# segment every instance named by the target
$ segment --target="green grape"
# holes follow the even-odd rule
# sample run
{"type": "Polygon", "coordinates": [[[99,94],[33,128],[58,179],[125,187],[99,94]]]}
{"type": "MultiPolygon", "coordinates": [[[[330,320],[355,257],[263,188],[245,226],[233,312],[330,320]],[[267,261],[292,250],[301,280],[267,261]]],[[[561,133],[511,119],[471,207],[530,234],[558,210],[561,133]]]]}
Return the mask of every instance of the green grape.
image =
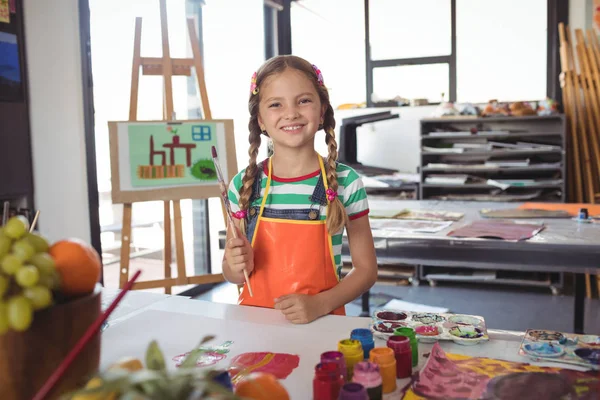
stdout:
{"type": "Polygon", "coordinates": [[[13,239],[19,239],[26,234],[29,229],[29,222],[26,217],[22,216],[23,215],[19,215],[9,219],[4,227],[4,231],[7,236],[13,239]]]}
{"type": "Polygon", "coordinates": [[[2,275],[0,275],[0,300],[2,297],[6,292],[7,291],[10,284],[9,280],[6,276],[2,275]]]}
{"type": "Polygon", "coordinates": [[[9,275],[14,275],[17,271],[19,269],[22,267],[22,261],[16,256],[12,254],[9,254],[4,257],[0,266],[5,273],[9,275]]]}
{"type": "Polygon", "coordinates": [[[39,280],[39,285],[44,286],[50,289],[51,290],[58,290],[60,286],[60,277],[58,273],[59,272],[54,271],[53,273],[49,274],[44,274],[40,275],[39,280]]]}
{"type": "Polygon", "coordinates": [[[24,295],[29,299],[33,306],[34,310],[39,310],[47,307],[51,305],[52,301],[52,294],[50,290],[46,287],[40,286],[39,285],[24,289],[24,295]]]}
{"type": "Polygon", "coordinates": [[[32,244],[29,243],[26,239],[22,239],[15,242],[12,247],[12,251],[14,255],[24,262],[30,259],[34,255],[36,251],[32,244]]]}
{"type": "Polygon", "coordinates": [[[1,232],[0,233],[0,259],[1,261],[3,257],[9,253],[11,247],[12,241],[10,238],[1,232]]]}
{"type": "Polygon", "coordinates": [[[46,238],[45,238],[41,235],[38,233],[28,233],[26,237],[26,240],[31,244],[32,244],[35,249],[37,253],[43,253],[47,252],[49,248],[49,244],[46,238]]]}
{"type": "Polygon", "coordinates": [[[16,331],[24,331],[28,329],[31,324],[33,317],[33,309],[32,305],[28,299],[22,295],[18,295],[9,299],[8,304],[8,321],[11,328],[16,331]]]}
{"type": "Polygon", "coordinates": [[[0,335],[2,335],[8,331],[9,327],[8,311],[8,307],[6,303],[0,301],[0,335]]]}
{"type": "Polygon", "coordinates": [[[55,268],[55,263],[53,258],[49,254],[45,253],[36,253],[29,261],[29,263],[37,267],[42,275],[48,275],[52,274],[56,271],[55,268]]]}
{"type": "Polygon", "coordinates": [[[26,265],[16,271],[15,277],[16,281],[20,286],[24,288],[31,287],[37,284],[39,280],[40,275],[38,269],[34,266],[30,265],[26,265]]]}

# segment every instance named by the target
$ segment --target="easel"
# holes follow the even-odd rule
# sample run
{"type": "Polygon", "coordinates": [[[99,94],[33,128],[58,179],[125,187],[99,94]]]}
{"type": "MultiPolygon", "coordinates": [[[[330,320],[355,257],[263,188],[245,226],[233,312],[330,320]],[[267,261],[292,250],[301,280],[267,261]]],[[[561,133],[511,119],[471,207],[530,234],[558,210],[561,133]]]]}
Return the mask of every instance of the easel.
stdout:
{"type": "MultiPolygon", "coordinates": [[[[559,27],[561,70],[561,85],[563,89],[563,103],[569,127],[569,163],[571,188],[569,194],[570,202],[595,204],[600,198],[600,106],[599,100],[600,92],[600,47],[597,36],[593,30],[587,30],[587,44],[582,29],[575,29],[576,44],[572,39],[569,27],[560,22],[559,27]],[[574,48],[576,50],[579,69],[578,74],[574,48]]],[[[590,274],[586,274],[586,294],[587,298],[592,298],[590,274]]],[[[600,274],[596,277],[598,293],[600,297],[600,274]]]]}
{"type": "MultiPolygon", "coordinates": [[[[193,19],[187,18],[188,33],[193,54],[193,58],[171,58],[169,46],[166,0],[159,0],[162,44],[162,58],[141,57],[140,53],[141,43],[142,17],[136,17],[135,29],[130,104],[129,121],[137,121],[138,93],[140,66],[144,75],[164,76],[163,120],[167,121],[174,118],[172,76],[191,76],[191,67],[195,68],[200,93],[204,119],[212,119],[204,77],[204,72],[200,54],[200,48],[193,19]]],[[[164,279],[137,282],[132,289],[143,289],[165,287],[165,293],[170,294],[172,286],[192,284],[204,284],[224,282],[223,274],[211,274],[187,277],[186,273],[180,200],[165,200],[164,205],[164,279]],[[177,270],[177,277],[172,279],[171,272],[172,249],[171,244],[171,201],[173,205],[173,223],[175,234],[175,243],[177,270]]],[[[120,275],[120,288],[124,287],[129,277],[132,211],[132,203],[124,203],[123,210],[120,275]]]]}

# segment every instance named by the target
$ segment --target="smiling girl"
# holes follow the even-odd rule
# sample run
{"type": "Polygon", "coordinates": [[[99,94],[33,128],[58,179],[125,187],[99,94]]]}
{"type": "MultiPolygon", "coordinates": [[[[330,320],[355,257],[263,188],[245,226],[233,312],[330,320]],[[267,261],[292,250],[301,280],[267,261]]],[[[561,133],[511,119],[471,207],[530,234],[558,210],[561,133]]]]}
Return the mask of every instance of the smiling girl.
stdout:
{"type": "Polygon", "coordinates": [[[249,165],[230,182],[229,196],[237,227],[243,233],[236,240],[229,230],[223,265],[223,273],[228,282],[244,284],[244,269],[248,273],[254,296],[250,296],[245,285],[240,293],[238,304],[279,309],[291,323],[307,323],[327,314],[345,315],[344,305],[360,296],[374,284],[377,274],[375,251],[368,216],[369,209],[365,190],[357,173],[350,167],[337,162],[337,149],[334,114],[320,69],[297,56],[278,56],[267,61],[252,77],[249,102],[250,119],[249,126],[249,165]],[[344,228],[348,236],[353,269],[341,280],[341,253],[344,228]],[[257,156],[263,135],[272,139],[274,156],[257,163],[257,156]],[[315,135],[321,128],[324,132],[329,154],[324,158],[315,151],[315,135]]]}

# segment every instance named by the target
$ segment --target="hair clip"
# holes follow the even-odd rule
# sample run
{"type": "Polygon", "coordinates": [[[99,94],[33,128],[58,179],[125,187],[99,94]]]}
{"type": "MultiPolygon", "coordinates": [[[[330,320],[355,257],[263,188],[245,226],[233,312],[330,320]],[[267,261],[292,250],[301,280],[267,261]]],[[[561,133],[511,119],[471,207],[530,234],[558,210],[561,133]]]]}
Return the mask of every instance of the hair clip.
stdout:
{"type": "Polygon", "coordinates": [[[244,219],[247,215],[247,211],[245,210],[239,210],[241,211],[237,211],[231,215],[237,219],[244,219]]]}
{"type": "Polygon", "coordinates": [[[256,83],[257,81],[257,74],[255,71],[253,75],[252,74],[250,90],[253,95],[254,95],[258,94],[259,90],[256,83]]]}
{"type": "Polygon", "coordinates": [[[314,71],[317,76],[317,80],[320,86],[322,86],[324,85],[324,81],[323,76],[320,70],[317,66],[313,64],[312,67],[314,71]]]}
{"type": "Polygon", "coordinates": [[[327,199],[331,202],[334,201],[335,197],[338,196],[338,193],[333,190],[329,188],[329,189],[326,190],[327,199]]]}

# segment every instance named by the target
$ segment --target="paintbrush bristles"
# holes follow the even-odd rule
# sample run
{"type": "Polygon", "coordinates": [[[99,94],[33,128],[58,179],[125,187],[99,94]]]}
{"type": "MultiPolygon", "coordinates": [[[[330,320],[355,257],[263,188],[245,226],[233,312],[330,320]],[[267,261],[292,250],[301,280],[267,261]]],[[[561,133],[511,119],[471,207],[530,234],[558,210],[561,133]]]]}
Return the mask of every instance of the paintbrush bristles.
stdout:
{"type": "Polygon", "coordinates": [[[217,158],[217,152],[215,146],[212,146],[211,149],[212,156],[213,158],[217,158]]]}

